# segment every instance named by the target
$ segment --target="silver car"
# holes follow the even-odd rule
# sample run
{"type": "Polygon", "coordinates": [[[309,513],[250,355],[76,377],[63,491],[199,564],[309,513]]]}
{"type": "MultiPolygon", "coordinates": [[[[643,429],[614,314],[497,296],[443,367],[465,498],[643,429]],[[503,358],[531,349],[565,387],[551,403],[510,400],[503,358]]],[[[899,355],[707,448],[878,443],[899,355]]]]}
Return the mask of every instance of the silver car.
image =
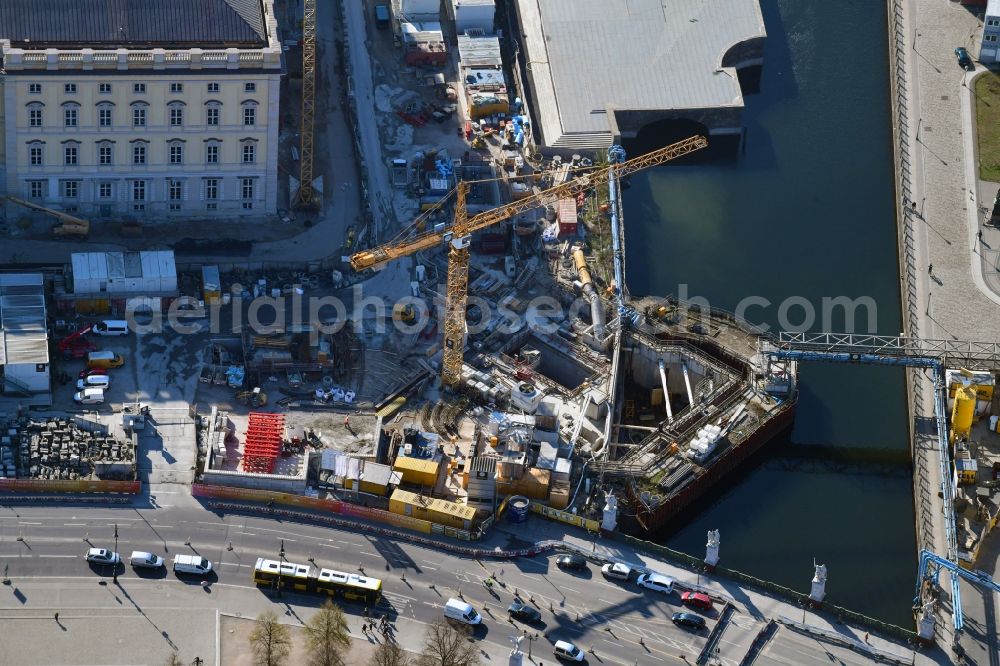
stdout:
{"type": "Polygon", "coordinates": [[[90,548],[86,553],[85,558],[88,562],[92,562],[102,564],[113,564],[117,565],[120,561],[120,557],[118,553],[107,549],[97,548],[90,548]]]}
{"type": "Polygon", "coordinates": [[[132,551],[129,562],[133,567],[140,568],[150,568],[157,569],[162,568],[165,564],[164,558],[148,552],[138,551],[132,551]]]}

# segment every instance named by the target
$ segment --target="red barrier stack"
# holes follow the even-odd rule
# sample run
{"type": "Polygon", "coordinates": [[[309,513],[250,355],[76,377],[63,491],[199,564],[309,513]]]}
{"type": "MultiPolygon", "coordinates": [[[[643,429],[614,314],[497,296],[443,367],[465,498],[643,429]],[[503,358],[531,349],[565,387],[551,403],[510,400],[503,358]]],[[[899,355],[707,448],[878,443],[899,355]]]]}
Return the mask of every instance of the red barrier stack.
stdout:
{"type": "Polygon", "coordinates": [[[249,420],[243,455],[243,468],[245,472],[265,473],[269,474],[273,473],[277,459],[280,455],[284,436],[284,414],[250,412],[249,420]]]}

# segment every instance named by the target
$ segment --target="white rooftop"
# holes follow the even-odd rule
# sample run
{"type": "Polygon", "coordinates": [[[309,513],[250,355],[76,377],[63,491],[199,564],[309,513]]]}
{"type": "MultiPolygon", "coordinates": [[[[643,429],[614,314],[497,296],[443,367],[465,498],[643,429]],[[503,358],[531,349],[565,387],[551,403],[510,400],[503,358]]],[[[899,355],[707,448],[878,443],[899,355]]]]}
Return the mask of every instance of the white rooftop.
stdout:
{"type": "Polygon", "coordinates": [[[47,364],[49,360],[48,349],[43,275],[36,273],[30,274],[0,274],[0,365],[28,364],[47,364]]]}
{"type": "Polygon", "coordinates": [[[604,136],[606,146],[611,140],[611,127],[606,110],[654,110],[693,109],[743,106],[742,92],[734,69],[720,69],[723,58],[730,48],[749,39],[765,37],[765,27],[757,0],[517,0],[526,61],[531,63],[535,111],[545,145],[555,145],[562,136],[575,134],[604,136]]]}

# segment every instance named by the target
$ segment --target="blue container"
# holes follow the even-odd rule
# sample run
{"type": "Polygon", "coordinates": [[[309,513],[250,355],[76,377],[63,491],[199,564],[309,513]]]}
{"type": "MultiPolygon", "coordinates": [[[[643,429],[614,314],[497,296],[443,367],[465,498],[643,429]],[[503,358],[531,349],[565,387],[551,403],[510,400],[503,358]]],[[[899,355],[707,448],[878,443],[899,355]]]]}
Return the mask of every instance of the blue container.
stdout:
{"type": "Polygon", "coordinates": [[[514,496],[509,499],[507,505],[507,511],[508,521],[512,523],[522,523],[526,521],[529,513],[530,501],[528,498],[521,496],[514,496]]]}

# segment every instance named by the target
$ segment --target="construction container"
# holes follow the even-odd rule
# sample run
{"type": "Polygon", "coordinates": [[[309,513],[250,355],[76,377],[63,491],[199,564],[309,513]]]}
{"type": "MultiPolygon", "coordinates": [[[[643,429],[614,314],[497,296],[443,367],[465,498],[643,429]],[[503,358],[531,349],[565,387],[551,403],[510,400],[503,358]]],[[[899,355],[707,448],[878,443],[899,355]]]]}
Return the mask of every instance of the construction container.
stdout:
{"type": "Polygon", "coordinates": [[[962,386],[969,386],[975,389],[977,398],[976,413],[976,419],[990,413],[992,399],[994,391],[995,379],[990,371],[973,371],[949,369],[946,373],[946,382],[948,386],[948,408],[953,410],[953,404],[956,391],[962,386]]]}
{"type": "Polygon", "coordinates": [[[396,460],[393,469],[401,474],[403,483],[431,487],[436,486],[442,461],[439,461],[403,455],[399,455],[396,460]]]}
{"type": "Polygon", "coordinates": [[[559,200],[557,208],[557,217],[559,224],[559,232],[560,236],[573,235],[577,235],[578,223],[578,216],[577,207],[575,199],[567,197],[559,200]]]}
{"type": "Polygon", "coordinates": [[[424,520],[434,523],[458,529],[470,530],[477,510],[469,506],[402,490],[397,488],[390,497],[389,506],[390,512],[424,520]]]}

